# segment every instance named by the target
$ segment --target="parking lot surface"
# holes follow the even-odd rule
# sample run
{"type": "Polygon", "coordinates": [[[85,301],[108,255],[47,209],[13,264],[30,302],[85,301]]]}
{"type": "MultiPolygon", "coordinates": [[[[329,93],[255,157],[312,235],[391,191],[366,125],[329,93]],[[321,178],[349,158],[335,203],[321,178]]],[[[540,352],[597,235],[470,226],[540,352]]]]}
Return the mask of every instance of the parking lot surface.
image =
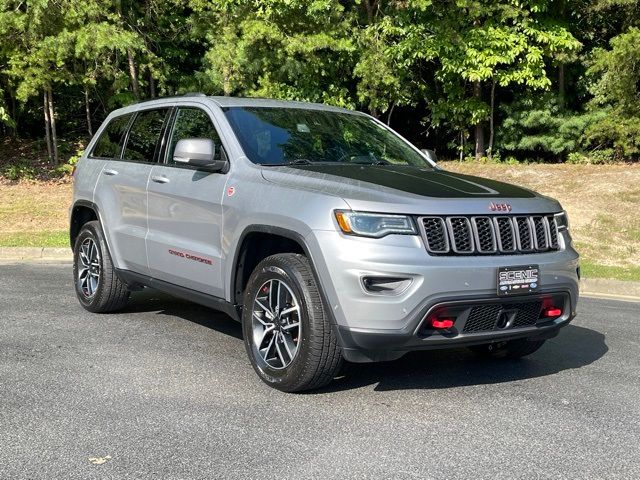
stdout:
{"type": "Polygon", "coordinates": [[[0,479],[115,478],[119,479],[316,478],[640,478],[640,304],[583,298],[575,321],[530,358],[514,361],[480,360],[465,350],[411,353],[397,362],[347,366],[342,376],[322,391],[296,395],[280,393],[261,383],[246,358],[239,325],[221,313],[150,291],[136,293],[124,312],[106,315],[89,314],[78,305],[73,290],[70,266],[66,265],[0,265],[0,479]]]}

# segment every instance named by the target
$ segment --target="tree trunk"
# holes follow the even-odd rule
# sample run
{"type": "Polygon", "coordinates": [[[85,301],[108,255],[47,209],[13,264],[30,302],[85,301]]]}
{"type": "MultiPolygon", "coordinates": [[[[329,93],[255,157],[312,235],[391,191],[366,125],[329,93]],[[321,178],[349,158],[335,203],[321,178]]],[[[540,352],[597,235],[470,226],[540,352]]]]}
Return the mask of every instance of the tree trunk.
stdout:
{"type": "Polygon", "coordinates": [[[153,76],[153,72],[149,68],[149,84],[150,94],[150,98],[155,98],[156,96],[156,88],[155,81],[153,76]]]}
{"type": "Polygon", "coordinates": [[[94,136],[93,135],[92,122],[90,106],[89,88],[86,84],[84,89],[85,101],[85,108],[87,124],[87,130],[90,137],[94,136]]]}
{"type": "Polygon", "coordinates": [[[57,165],[59,160],[58,153],[57,144],[57,140],[56,125],[54,111],[52,90],[51,87],[47,87],[48,93],[48,102],[49,118],[51,129],[51,140],[53,155],[54,164],[57,165]]]}
{"type": "Polygon", "coordinates": [[[396,104],[397,103],[393,102],[389,110],[389,111],[387,119],[387,126],[390,126],[391,122],[391,117],[393,113],[396,104]]]}
{"type": "MultiPolygon", "coordinates": [[[[475,160],[479,162],[485,154],[484,135],[484,129],[481,121],[475,125],[475,160]]],[[[481,83],[478,81],[474,82],[473,89],[474,98],[481,99],[481,89],[482,91],[481,83]]]]}
{"type": "Polygon", "coordinates": [[[45,87],[43,97],[43,108],[45,124],[45,136],[48,155],[49,162],[53,162],[53,153],[52,149],[50,131],[51,127],[50,122],[49,111],[48,92],[45,87]]]}
{"type": "Polygon", "coordinates": [[[137,100],[140,98],[139,91],[139,86],[137,73],[135,61],[133,51],[129,48],[127,51],[129,70],[131,85],[134,96],[137,100]]]}
{"type": "Polygon", "coordinates": [[[374,21],[375,17],[377,13],[378,4],[378,0],[364,0],[363,4],[364,4],[367,15],[367,18],[368,24],[372,24],[374,21]]]}
{"type": "Polygon", "coordinates": [[[494,123],[495,101],[495,87],[496,85],[495,78],[493,78],[491,87],[490,108],[490,120],[489,118],[490,126],[489,143],[488,150],[488,154],[489,160],[493,158],[494,131],[494,123]]]}
{"type": "Polygon", "coordinates": [[[562,111],[565,106],[565,68],[564,63],[560,63],[558,69],[558,84],[559,102],[559,106],[562,111]]]}

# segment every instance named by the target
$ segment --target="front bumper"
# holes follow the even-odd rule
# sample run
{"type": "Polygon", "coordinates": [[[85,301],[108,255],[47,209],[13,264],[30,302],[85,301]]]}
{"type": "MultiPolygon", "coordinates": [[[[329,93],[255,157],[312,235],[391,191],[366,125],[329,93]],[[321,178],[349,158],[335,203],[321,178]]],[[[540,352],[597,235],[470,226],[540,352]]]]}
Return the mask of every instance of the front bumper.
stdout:
{"type": "Polygon", "coordinates": [[[336,326],[345,359],[354,362],[388,361],[399,358],[409,351],[461,347],[522,338],[534,340],[552,338],[575,317],[575,311],[571,310],[571,297],[568,291],[556,292],[505,298],[476,298],[445,300],[429,306],[411,321],[406,329],[395,331],[351,328],[342,326],[336,326]],[[496,311],[512,307],[517,313],[516,318],[520,317],[520,311],[517,307],[523,305],[538,305],[535,323],[524,326],[499,328],[495,326],[479,331],[466,331],[475,311],[488,307],[490,311],[496,311]],[[445,330],[435,330],[428,325],[428,317],[440,311],[455,312],[456,321],[453,327],[445,330]],[[545,303],[562,309],[562,315],[556,318],[548,319],[542,317],[545,303]]]}
{"type": "MultiPolygon", "coordinates": [[[[578,254],[571,246],[571,240],[567,232],[563,232],[560,239],[561,247],[559,251],[522,255],[437,257],[428,255],[420,237],[393,235],[380,239],[372,239],[346,236],[334,231],[314,231],[307,238],[314,264],[346,358],[352,361],[369,361],[392,360],[411,350],[463,346],[524,337],[553,336],[574,317],[578,298],[578,254]],[[418,328],[428,311],[437,306],[454,302],[483,303],[497,300],[497,270],[500,266],[539,265],[541,286],[536,295],[564,294],[566,299],[562,317],[522,328],[485,332],[427,335],[421,335],[418,328]],[[369,276],[397,277],[410,279],[410,285],[401,291],[388,294],[374,294],[363,287],[363,279],[369,276]]],[[[509,298],[532,299],[532,294],[509,298]]]]}

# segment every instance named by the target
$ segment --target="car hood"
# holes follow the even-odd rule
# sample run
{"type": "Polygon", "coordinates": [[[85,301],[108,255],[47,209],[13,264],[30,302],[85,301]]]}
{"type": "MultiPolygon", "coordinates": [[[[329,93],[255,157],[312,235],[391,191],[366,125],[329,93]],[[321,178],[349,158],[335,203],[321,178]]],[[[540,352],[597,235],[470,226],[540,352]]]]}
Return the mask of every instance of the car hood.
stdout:
{"type": "Polygon", "coordinates": [[[508,203],[514,213],[559,211],[560,207],[556,201],[540,195],[527,189],[494,180],[450,172],[440,169],[425,169],[401,166],[341,165],[323,165],[272,167],[263,169],[263,176],[266,180],[294,188],[300,188],[342,197],[355,210],[401,211],[405,213],[487,213],[491,203],[508,203]]]}

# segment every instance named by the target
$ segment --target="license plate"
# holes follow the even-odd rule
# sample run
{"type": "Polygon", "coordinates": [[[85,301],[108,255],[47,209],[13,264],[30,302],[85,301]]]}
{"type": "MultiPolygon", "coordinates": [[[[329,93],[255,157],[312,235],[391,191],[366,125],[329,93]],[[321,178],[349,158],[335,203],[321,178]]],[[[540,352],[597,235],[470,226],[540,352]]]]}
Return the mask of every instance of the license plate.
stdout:
{"type": "Polygon", "coordinates": [[[534,293],[538,291],[540,287],[539,276],[539,269],[538,265],[527,265],[523,266],[499,267],[497,274],[497,292],[499,296],[503,296],[523,294],[534,293]]]}

